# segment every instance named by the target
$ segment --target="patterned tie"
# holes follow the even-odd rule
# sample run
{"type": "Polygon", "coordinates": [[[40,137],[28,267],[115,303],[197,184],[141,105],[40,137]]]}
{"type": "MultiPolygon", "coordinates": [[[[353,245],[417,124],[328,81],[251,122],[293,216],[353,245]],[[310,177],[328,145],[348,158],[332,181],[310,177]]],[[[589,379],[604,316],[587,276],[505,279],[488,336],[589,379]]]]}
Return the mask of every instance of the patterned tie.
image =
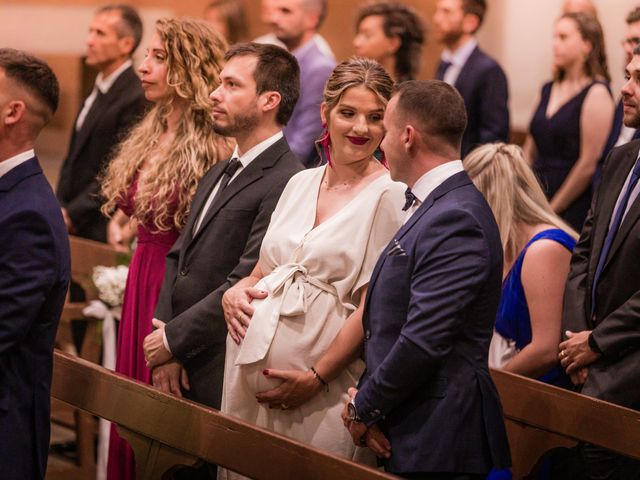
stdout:
{"type": "Polygon", "coordinates": [[[403,211],[407,211],[416,201],[417,199],[415,196],[412,192],[410,188],[406,188],[405,195],[406,201],[402,209],[403,211]]]}
{"type": "Polygon", "coordinates": [[[629,183],[622,197],[618,207],[614,214],[613,221],[605,238],[594,276],[592,287],[591,297],[592,315],[595,314],[595,308],[596,304],[595,300],[596,288],[605,263],[618,230],[621,224],[632,192],[640,177],[640,157],[636,161],[629,183]]]}
{"type": "Polygon", "coordinates": [[[444,80],[444,76],[449,67],[453,64],[449,61],[441,60],[437,68],[436,75],[436,79],[439,80],[444,80]]]}

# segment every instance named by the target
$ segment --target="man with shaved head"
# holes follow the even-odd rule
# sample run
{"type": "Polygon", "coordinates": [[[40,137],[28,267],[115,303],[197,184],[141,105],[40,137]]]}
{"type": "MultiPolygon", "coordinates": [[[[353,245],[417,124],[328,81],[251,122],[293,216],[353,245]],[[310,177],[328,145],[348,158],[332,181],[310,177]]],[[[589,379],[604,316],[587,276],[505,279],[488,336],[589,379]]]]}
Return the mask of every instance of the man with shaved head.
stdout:
{"type": "Polygon", "coordinates": [[[0,395],[0,476],[6,480],[44,479],[49,442],[49,414],[53,343],[70,276],[68,240],[63,218],[52,190],[44,176],[34,152],[34,143],[41,130],[50,120],[58,106],[59,90],[55,75],[43,61],[17,50],[2,48],[0,53],[0,395]]]}
{"type": "Polygon", "coordinates": [[[291,149],[301,162],[308,167],[317,166],[318,160],[314,142],[320,137],[322,130],[320,107],[324,85],[335,65],[335,60],[321,50],[314,38],[327,13],[326,0],[272,0],[268,13],[268,21],[274,34],[296,58],[300,67],[300,97],[292,116],[284,131],[291,149]]]}

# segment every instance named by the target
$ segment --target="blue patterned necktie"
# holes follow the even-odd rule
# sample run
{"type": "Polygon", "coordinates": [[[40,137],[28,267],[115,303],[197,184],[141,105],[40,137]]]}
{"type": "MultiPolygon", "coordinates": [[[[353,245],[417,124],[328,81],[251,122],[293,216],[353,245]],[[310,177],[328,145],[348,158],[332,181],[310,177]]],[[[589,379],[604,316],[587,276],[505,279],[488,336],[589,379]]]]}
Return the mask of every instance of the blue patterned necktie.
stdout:
{"type": "Polygon", "coordinates": [[[640,158],[638,158],[635,163],[629,183],[614,214],[614,218],[605,238],[596,269],[592,285],[591,300],[591,312],[594,316],[596,303],[595,298],[596,288],[605,263],[618,230],[621,224],[632,192],[640,177],[640,158]]]}

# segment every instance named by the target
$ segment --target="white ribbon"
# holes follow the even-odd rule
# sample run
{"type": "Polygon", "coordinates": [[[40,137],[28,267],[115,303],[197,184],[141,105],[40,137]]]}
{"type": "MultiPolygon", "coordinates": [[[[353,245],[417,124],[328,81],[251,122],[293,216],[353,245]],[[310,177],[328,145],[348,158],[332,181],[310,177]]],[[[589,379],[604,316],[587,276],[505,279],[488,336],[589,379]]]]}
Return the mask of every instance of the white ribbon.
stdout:
{"type": "MultiPolygon", "coordinates": [[[[102,361],[102,366],[111,370],[115,370],[116,360],[116,344],[117,342],[115,321],[120,319],[121,313],[121,308],[110,308],[100,300],[92,300],[88,306],[84,308],[82,313],[86,316],[103,320],[102,329],[103,352],[102,361]]],[[[98,458],[96,472],[96,480],[105,480],[107,475],[107,470],[108,452],[110,432],[110,422],[103,419],[99,419],[98,458]]]]}
{"type": "Polygon", "coordinates": [[[255,300],[251,303],[255,310],[236,358],[235,365],[241,365],[250,364],[262,360],[267,354],[275,334],[280,316],[293,317],[302,315],[307,312],[307,302],[312,301],[322,290],[337,297],[337,292],[333,286],[309,276],[307,270],[303,265],[290,263],[278,267],[256,284],[255,288],[266,290],[269,295],[263,300],[255,300]],[[312,298],[305,292],[308,285],[316,286],[317,292],[312,298]]]}

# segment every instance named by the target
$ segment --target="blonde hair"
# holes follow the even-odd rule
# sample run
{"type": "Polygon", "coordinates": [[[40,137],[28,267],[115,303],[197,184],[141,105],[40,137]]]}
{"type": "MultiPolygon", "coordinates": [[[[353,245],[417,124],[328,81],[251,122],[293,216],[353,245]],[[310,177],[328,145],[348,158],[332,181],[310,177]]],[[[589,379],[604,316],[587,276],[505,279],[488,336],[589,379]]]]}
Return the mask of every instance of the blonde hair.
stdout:
{"type": "Polygon", "coordinates": [[[206,22],[187,19],[164,19],[156,21],[156,30],[167,53],[167,83],[172,93],[164,100],[158,102],[118,147],[103,177],[102,192],[107,201],[102,207],[103,214],[111,216],[119,204],[127,201],[129,190],[137,176],[138,180],[133,217],[155,231],[165,231],[175,228],[180,229],[185,225],[191,202],[199,180],[209,168],[230,151],[229,141],[213,133],[212,116],[212,105],[208,97],[209,93],[218,86],[226,45],[225,41],[206,22]],[[185,109],[167,145],[160,145],[160,139],[168,130],[168,119],[177,100],[185,100],[185,109]],[[144,168],[144,175],[139,175],[144,168]]]}
{"type": "Polygon", "coordinates": [[[519,222],[529,225],[545,223],[553,225],[571,235],[576,240],[578,234],[553,211],[534,173],[525,160],[522,149],[514,144],[494,143],[481,146],[473,150],[463,161],[464,167],[473,182],[486,199],[496,219],[499,229],[506,262],[512,262],[519,253],[519,241],[521,237],[518,227],[519,222]]]}

